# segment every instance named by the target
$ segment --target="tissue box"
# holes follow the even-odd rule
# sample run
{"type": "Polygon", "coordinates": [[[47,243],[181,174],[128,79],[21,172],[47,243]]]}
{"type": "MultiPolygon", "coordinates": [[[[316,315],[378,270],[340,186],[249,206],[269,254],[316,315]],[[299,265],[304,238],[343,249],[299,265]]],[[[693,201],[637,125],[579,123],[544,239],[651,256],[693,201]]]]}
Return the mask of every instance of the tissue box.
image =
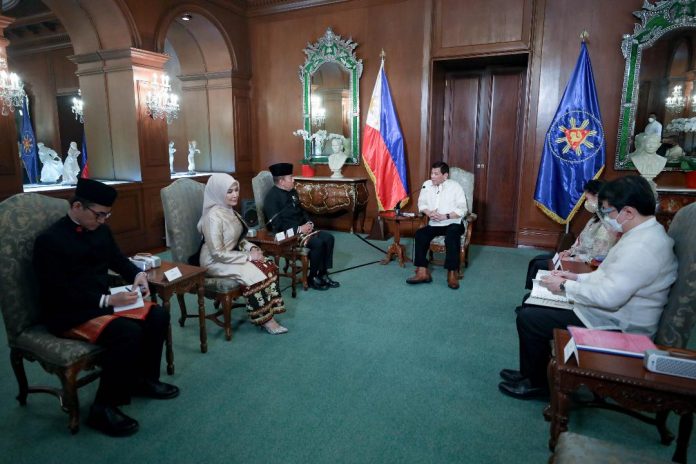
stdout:
{"type": "Polygon", "coordinates": [[[136,257],[133,258],[129,258],[130,261],[137,267],[142,271],[146,271],[152,268],[149,261],[147,260],[140,259],[136,257]]]}
{"type": "Polygon", "coordinates": [[[134,259],[144,261],[149,263],[149,268],[156,268],[161,266],[161,260],[158,256],[154,256],[148,253],[139,253],[134,256],[133,260],[134,259]]]}

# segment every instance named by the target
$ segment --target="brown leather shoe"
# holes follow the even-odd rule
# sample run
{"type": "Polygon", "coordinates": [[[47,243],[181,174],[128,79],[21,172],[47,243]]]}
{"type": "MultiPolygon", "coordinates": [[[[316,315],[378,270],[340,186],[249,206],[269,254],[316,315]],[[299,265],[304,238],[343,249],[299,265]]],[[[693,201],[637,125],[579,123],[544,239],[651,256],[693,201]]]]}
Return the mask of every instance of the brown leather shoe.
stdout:
{"type": "Polygon", "coordinates": [[[457,289],[459,288],[459,284],[457,271],[453,271],[452,270],[448,271],[448,276],[447,280],[448,284],[448,287],[452,289],[457,289]]]}
{"type": "Polygon", "coordinates": [[[425,267],[417,267],[415,275],[405,281],[409,284],[413,284],[428,283],[433,282],[429,270],[425,267]]]}

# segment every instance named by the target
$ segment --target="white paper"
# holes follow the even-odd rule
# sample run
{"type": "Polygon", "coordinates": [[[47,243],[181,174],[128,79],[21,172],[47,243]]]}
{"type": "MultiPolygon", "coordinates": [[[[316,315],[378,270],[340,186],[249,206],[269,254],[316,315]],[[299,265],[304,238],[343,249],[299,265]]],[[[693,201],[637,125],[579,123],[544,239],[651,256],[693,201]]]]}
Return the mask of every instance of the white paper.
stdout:
{"type": "Polygon", "coordinates": [[[118,306],[114,306],[114,313],[116,313],[127,310],[140,308],[144,307],[144,303],[140,288],[136,286],[134,290],[129,286],[121,286],[119,287],[114,287],[110,288],[110,292],[112,295],[123,292],[128,292],[135,291],[138,293],[138,297],[135,303],[128,305],[118,306]]]}
{"type": "Polygon", "coordinates": [[[178,267],[174,267],[174,268],[164,272],[164,274],[168,281],[173,281],[177,279],[178,278],[182,277],[182,274],[178,267]]]}
{"type": "Polygon", "coordinates": [[[573,338],[571,338],[564,348],[564,363],[567,363],[570,358],[574,355],[579,367],[579,358],[577,348],[573,338]]]}
{"type": "Polygon", "coordinates": [[[277,241],[281,241],[285,239],[286,237],[284,232],[279,232],[275,234],[275,240],[277,241]]]}
{"type": "Polygon", "coordinates": [[[289,228],[285,233],[288,238],[291,237],[295,236],[293,228],[289,228]]]}

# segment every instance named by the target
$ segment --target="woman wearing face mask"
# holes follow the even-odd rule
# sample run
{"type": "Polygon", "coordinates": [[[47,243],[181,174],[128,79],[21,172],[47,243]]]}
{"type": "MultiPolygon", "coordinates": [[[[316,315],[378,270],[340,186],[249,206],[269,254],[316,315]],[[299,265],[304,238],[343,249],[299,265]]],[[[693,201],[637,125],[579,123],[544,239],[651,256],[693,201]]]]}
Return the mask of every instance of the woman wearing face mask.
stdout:
{"type": "Polygon", "coordinates": [[[243,285],[243,294],[247,300],[246,306],[251,322],[261,327],[273,335],[286,333],[287,329],[275,320],[274,315],[285,312],[284,303],[278,289],[278,270],[274,263],[265,260],[262,251],[257,247],[244,239],[249,228],[239,214],[233,209],[239,201],[239,184],[234,178],[226,174],[213,174],[207,182],[204,195],[203,213],[198,225],[198,229],[205,239],[200,254],[200,265],[207,268],[207,275],[215,277],[226,277],[234,280],[243,285]]]}
{"type": "MultiPolygon", "coordinates": [[[[609,227],[603,223],[598,213],[598,193],[604,182],[597,180],[590,180],[584,187],[585,198],[584,208],[593,215],[578,236],[574,244],[569,249],[558,253],[561,259],[571,259],[586,262],[590,262],[593,258],[605,256],[618,239],[618,234],[609,227]]],[[[534,257],[529,263],[525,288],[532,289],[532,280],[536,277],[537,271],[541,269],[548,270],[548,261],[553,258],[553,254],[545,254],[534,257]]]]}

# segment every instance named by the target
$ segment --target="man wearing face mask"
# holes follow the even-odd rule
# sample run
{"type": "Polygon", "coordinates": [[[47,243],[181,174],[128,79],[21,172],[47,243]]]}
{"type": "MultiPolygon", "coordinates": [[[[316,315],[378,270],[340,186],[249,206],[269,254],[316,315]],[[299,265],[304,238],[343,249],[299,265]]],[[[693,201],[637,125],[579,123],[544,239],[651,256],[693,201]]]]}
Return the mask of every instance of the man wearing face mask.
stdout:
{"type": "Polygon", "coordinates": [[[662,137],[662,125],[657,119],[655,113],[650,113],[648,119],[648,123],[645,128],[644,132],[646,135],[657,135],[660,140],[662,137]]]}
{"type": "Polygon", "coordinates": [[[607,183],[599,192],[600,209],[604,222],[623,234],[596,271],[586,274],[576,274],[565,271],[556,271],[542,280],[543,285],[554,293],[563,293],[575,304],[572,311],[524,305],[517,309],[517,326],[520,342],[520,371],[505,369],[499,373],[504,380],[498,387],[505,394],[523,400],[548,393],[546,368],[550,355],[549,341],[553,338],[553,328],[565,328],[569,325],[642,334],[653,337],[657,330],[660,317],[668,298],[668,292],[677,275],[677,261],[673,251],[673,241],[655,218],[655,199],[647,181],[639,176],[626,176],[607,183]]]}
{"type": "MultiPolygon", "coordinates": [[[[588,263],[595,258],[605,258],[610,248],[617,242],[618,234],[603,224],[600,217],[597,213],[598,209],[598,193],[604,183],[599,180],[589,180],[584,187],[585,200],[584,208],[593,215],[588,221],[575,242],[570,248],[559,253],[560,258],[565,260],[570,259],[588,263]]],[[[530,260],[527,273],[525,289],[532,289],[533,280],[540,269],[548,269],[548,261],[553,258],[553,254],[546,253],[537,256],[530,260]]]]}

